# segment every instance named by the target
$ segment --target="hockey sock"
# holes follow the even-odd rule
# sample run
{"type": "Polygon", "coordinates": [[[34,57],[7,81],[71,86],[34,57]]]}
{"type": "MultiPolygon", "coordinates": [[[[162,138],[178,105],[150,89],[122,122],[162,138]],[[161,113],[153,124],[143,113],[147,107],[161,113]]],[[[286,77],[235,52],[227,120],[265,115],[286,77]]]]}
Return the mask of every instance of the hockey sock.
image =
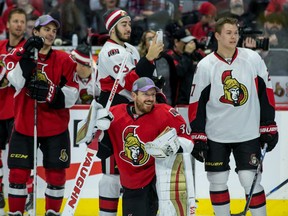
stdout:
{"type": "Polygon", "coordinates": [[[61,207],[64,195],[64,186],[55,186],[48,184],[45,192],[46,210],[54,210],[55,212],[59,212],[61,207]]]}
{"type": "Polygon", "coordinates": [[[112,175],[104,174],[99,182],[99,198],[100,216],[116,216],[117,212],[118,203],[119,199],[121,186],[120,183],[119,175],[112,175]]]}
{"type": "MultiPolygon", "coordinates": [[[[266,197],[265,195],[263,186],[260,184],[262,175],[259,172],[257,179],[254,189],[249,208],[253,216],[265,216],[266,214],[266,197]]],[[[238,174],[240,182],[245,191],[246,197],[246,199],[250,191],[255,174],[255,170],[240,170],[242,171],[238,171],[238,174]]]]}
{"type": "Polygon", "coordinates": [[[47,182],[47,187],[45,193],[46,207],[45,207],[47,212],[47,210],[52,210],[56,212],[59,212],[61,207],[64,195],[64,187],[66,180],[66,174],[65,169],[45,169],[45,171],[47,182]]]}
{"type": "Polygon", "coordinates": [[[9,186],[8,196],[9,210],[12,212],[16,212],[18,211],[22,213],[23,214],[25,206],[25,204],[27,196],[26,184],[18,184],[10,183],[9,186]]]}
{"type": "Polygon", "coordinates": [[[207,176],[208,180],[210,183],[210,189],[209,187],[210,193],[210,198],[213,208],[215,216],[230,216],[230,195],[228,189],[227,183],[229,174],[229,171],[224,171],[222,172],[207,172],[207,176]]]}
{"type": "Polygon", "coordinates": [[[27,196],[27,191],[26,184],[28,180],[30,172],[30,170],[26,169],[15,169],[11,168],[9,174],[9,183],[8,198],[9,208],[10,212],[15,212],[19,211],[19,212],[23,213],[27,196]]]}
{"type": "Polygon", "coordinates": [[[28,194],[33,193],[33,182],[34,178],[33,180],[33,175],[30,175],[29,179],[26,186],[27,186],[27,188],[28,194]]]}

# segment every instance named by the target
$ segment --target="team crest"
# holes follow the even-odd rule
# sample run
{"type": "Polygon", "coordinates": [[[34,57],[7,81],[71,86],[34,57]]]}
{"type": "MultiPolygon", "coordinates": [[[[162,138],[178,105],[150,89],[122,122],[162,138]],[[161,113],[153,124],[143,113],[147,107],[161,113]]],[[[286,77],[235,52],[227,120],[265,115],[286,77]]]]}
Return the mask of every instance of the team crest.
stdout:
{"type": "Polygon", "coordinates": [[[232,77],[232,70],[227,70],[229,71],[224,71],[222,75],[222,80],[224,95],[221,96],[219,100],[220,102],[230,104],[234,106],[234,107],[239,106],[240,106],[246,103],[248,99],[248,92],[246,86],[241,83],[236,79],[232,77]]]}
{"type": "Polygon", "coordinates": [[[136,128],[139,126],[127,126],[123,132],[123,136],[124,150],[119,153],[120,158],[134,166],[141,166],[147,163],[150,157],[145,150],[144,145],[144,144],[139,138],[136,132],[136,128]]]}
{"type": "Polygon", "coordinates": [[[249,164],[253,166],[258,166],[259,162],[259,161],[255,154],[252,154],[250,157],[250,159],[249,164]]]}
{"type": "Polygon", "coordinates": [[[68,154],[66,153],[66,149],[62,149],[60,155],[59,159],[63,162],[67,162],[68,160],[68,154]]]}

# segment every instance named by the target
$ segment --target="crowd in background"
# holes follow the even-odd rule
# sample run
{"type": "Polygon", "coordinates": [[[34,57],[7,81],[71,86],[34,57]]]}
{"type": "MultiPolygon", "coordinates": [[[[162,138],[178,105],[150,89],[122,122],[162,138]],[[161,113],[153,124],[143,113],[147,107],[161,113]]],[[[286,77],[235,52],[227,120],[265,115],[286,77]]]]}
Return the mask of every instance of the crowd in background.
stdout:
{"type": "MultiPolygon", "coordinates": [[[[38,37],[39,43],[47,43],[44,49],[49,59],[51,46],[73,46],[73,36],[77,35],[79,46],[74,46],[71,54],[75,62],[70,61],[71,67],[67,73],[69,80],[78,81],[72,84],[77,85],[80,95],[76,103],[89,104],[95,98],[101,103],[101,96],[100,89],[95,88],[101,81],[109,79],[114,82],[114,78],[106,73],[104,78],[99,75],[98,71],[111,64],[107,64],[108,56],[99,55],[97,68],[91,59],[91,46],[105,46],[104,43],[109,39],[114,41],[117,46],[121,44],[121,49],[126,50],[128,40],[120,40],[118,37],[120,33],[115,30],[113,38],[110,30],[114,28],[108,25],[104,17],[109,9],[122,8],[129,13],[129,26],[131,17],[131,49],[135,49],[134,55],[138,57],[146,56],[146,63],[153,65],[151,70],[152,78],[156,85],[166,95],[165,102],[172,106],[183,105],[188,105],[195,71],[198,62],[211,52],[217,49],[217,42],[214,36],[215,29],[215,22],[222,17],[230,17],[237,18],[239,22],[239,32],[240,38],[238,46],[257,50],[266,63],[271,75],[277,75],[288,76],[287,38],[288,34],[288,0],[273,0],[269,1],[249,0],[194,1],[180,0],[95,0],[51,0],[47,1],[31,0],[0,0],[0,39],[5,39],[12,35],[12,29],[23,35],[24,21],[19,28],[16,24],[10,28],[11,12],[15,8],[21,8],[27,15],[25,38],[31,43],[32,30],[44,38],[45,34],[40,31],[41,27],[49,24],[53,26],[53,40],[42,40],[38,37]],[[166,46],[163,51],[163,45],[155,43],[158,30],[162,30],[164,34],[163,42],[166,46]],[[151,46],[160,50],[151,60],[147,58],[151,46]],[[72,78],[72,70],[77,72],[76,79],[72,78]],[[48,14],[52,16],[46,16],[41,20],[42,14],[48,14]],[[40,16],[40,21],[35,22],[40,16]],[[161,45],[161,50],[157,47],[161,45]]],[[[63,52],[55,52],[60,58],[54,58],[62,67],[69,56],[63,52]]],[[[45,91],[45,97],[39,99],[31,94],[31,99],[50,102],[45,91]]],[[[138,76],[147,75],[147,68],[145,64],[144,71],[139,71],[138,76]]],[[[63,182],[52,182],[60,187],[52,189],[62,190],[63,182]]],[[[52,72],[56,69],[61,72],[61,67],[54,68],[54,62],[50,67],[52,72]]],[[[57,203],[55,212],[57,216],[61,206],[57,203]]],[[[7,47],[12,48],[16,47],[9,41],[7,47]]],[[[59,101],[54,100],[49,106],[55,105],[59,101]]],[[[130,34],[130,25],[125,36],[130,34]]],[[[45,82],[45,89],[51,88],[45,82]]],[[[57,92],[62,88],[55,86],[57,92]]],[[[22,196],[22,208],[25,201],[22,196]]],[[[48,213],[55,209],[46,209],[48,213]]],[[[34,83],[31,89],[36,88],[34,83]]],[[[30,73],[27,79],[32,77],[30,73]]],[[[16,208],[10,212],[16,212],[16,208]]],[[[63,104],[61,100],[61,109],[63,104]]]]}
{"type": "MultiPolygon", "coordinates": [[[[216,41],[213,37],[215,20],[225,16],[237,18],[239,20],[240,34],[239,46],[246,47],[258,50],[267,65],[271,75],[288,75],[288,59],[287,55],[288,41],[288,0],[224,0],[218,1],[214,0],[206,1],[181,0],[92,0],[7,0],[2,0],[0,3],[0,39],[8,38],[8,34],[6,24],[9,11],[16,7],[23,8],[27,14],[27,22],[26,39],[31,35],[31,30],[37,17],[43,14],[49,14],[61,22],[61,26],[57,33],[57,38],[54,45],[68,46],[72,46],[72,36],[77,34],[79,44],[86,42],[88,37],[91,45],[96,46],[102,46],[109,37],[108,33],[105,27],[103,16],[107,10],[115,8],[121,8],[128,12],[132,20],[132,27],[130,43],[135,46],[143,46],[143,35],[150,31],[164,30],[164,43],[168,54],[170,49],[177,54],[171,57],[174,58],[186,53],[183,45],[183,49],[179,54],[179,48],[175,42],[175,38],[179,40],[179,30],[184,28],[189,31],[192,36],[195,43],[195,49],[190,53],[193,60],[192,67],[194,69],[198,61],[217,47],[216,41]]],[[[173,76],[166,76],[166,83],[164,88],[171,84],[171,88],[178,88],[175,83],[170,83],[169,79],[175,80],[173,76]]],[[[171,101],[168,96],[168,101],[173,105],[181,103],[188,104],[187,99],[178,101],[178,98],[171,101]]],[[[158,61],[159,66],[159,70],[165,68],[162,60],[158,61]]],[[[171,65],[165,66],[169,68],[170,72],[174,70],[171,65]]],[[[192,79],[194,75],[191,75],[186,81],[192,79]]],[[[172,93],[166,92],[169,95],[176,93],[172,93]]],[[[187,77],[186,73],[183,77],[187,77]]]]}
{"type": "MultiPolygon", "coordinates": [[[[49,14],[53,17],[61,21],[62,25],[58,32],[58,37],[62,39],[64,45],[71,45],[71,38],[74,33],[78,34],[79,41],[85,40],[87,36],[87,29],[90,27],[94,37],[94,45],[102,45],[103,41],[97,41],[101,35],[108,33],[104,25],[103,14],[108,10],[118,7],[127,11],[132,18],[132,34],[131,43],[137,46],[144,31],[149,30],[154,30],[165,29],[168,24],[175,22],[188,28],[193,36],[200,40],[206,40],[207,34],[213,30],[213,23],[217,19],[223,16],[232,16],[237,18],[245,31],[262,31],[264,35],[268,35],[278,28],[285,29],[286,34],[288,22],[287,14],[288,6],[288,1],[282,0],[225,0],[217,1],[213,0],[207,1],[181,0],[154,0],[150,1],[144,0],[137,1],[133,0],[53,0],[43,0],[2,0],[0,3],[0,12],[1,16],[0,23],[0,29],[1,39],[5,38],[7,34],[6,29],[7,17],[12,8],[18,7],[24,9],[28,16],[28,20],[35,20],[35,18],[43,14],[49,14]],[[272,32],[266,30],[267,26],[267,22],[275,26],[272,32]],[[208,4],[201,8],[199,7],[206,2],[210,2],[212,6],[208,4]]],[[[286,48],[288,45],[281,40],[277,46],[271,37],[272,45],[286,48]]],[[[282,34],[280,39],[284,38],[282,34]]]]}

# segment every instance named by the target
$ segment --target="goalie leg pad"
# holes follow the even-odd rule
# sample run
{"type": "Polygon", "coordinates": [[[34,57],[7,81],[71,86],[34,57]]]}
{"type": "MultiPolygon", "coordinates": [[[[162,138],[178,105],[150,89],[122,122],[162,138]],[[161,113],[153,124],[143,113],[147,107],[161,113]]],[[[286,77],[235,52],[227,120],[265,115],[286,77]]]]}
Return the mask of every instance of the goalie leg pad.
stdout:
{"type": "Polygon", "coordinates": [[[156,185],[159,202],[159,210],[160,216],[188,215],[195,215],[195,203],[194,188],[192,170],[191,160],[191,156],[187,155],[183,157],[183,154],[177,154],[168,157],[164,159],[157,159],[157,157],[155,161],[156,169],[156,178],[157,180],[156,185]],[[190,165],[186,166],[187,161],[190,165]],[[188,170],[190,166],[191,170],[188,170]],[[186,172],[186,167],[187,169],[188,172],[186,172]]]}

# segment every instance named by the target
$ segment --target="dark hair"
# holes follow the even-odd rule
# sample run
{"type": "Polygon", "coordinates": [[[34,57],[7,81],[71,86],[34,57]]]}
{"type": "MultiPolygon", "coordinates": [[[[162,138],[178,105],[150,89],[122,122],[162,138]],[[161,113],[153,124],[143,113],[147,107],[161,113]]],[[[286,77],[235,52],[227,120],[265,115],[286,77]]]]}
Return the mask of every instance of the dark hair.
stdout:
{"type": "MultiPolygon", "coordinates": [[[[104,0],[101,0],[99,1],[101,6],[104,8],[106,7],[105,2],[104,0]]],[[[119,7],[120,1],[121,0],[117,0],[116,3],[116,7],[119,7]]]]}
{"type": "Polygon", "coordinates": [[[265,22],[275,23],[283,25],[285,24],[285,19],[282,13],[272,13],[268,15],[265,18],[265,22]]]}
{"type": "Polygon", "coordinates": [[[8,21],[10,21],[13,14],[21,14],[25,15],[25,19],[27,22],[27,15],[25,11],[21,8],[16,8],[12,9],[9,13],[8,17],[8,21]]]}
{"type": "Polygon", "coordinates": [[[219,33],[220,34],[224,25],[225,24],[229,24],[238,26],[238,20],[236,18],[228,17],[223,17],[221,18],[216,21],[215,28],[215,32],[219,33]]]}

